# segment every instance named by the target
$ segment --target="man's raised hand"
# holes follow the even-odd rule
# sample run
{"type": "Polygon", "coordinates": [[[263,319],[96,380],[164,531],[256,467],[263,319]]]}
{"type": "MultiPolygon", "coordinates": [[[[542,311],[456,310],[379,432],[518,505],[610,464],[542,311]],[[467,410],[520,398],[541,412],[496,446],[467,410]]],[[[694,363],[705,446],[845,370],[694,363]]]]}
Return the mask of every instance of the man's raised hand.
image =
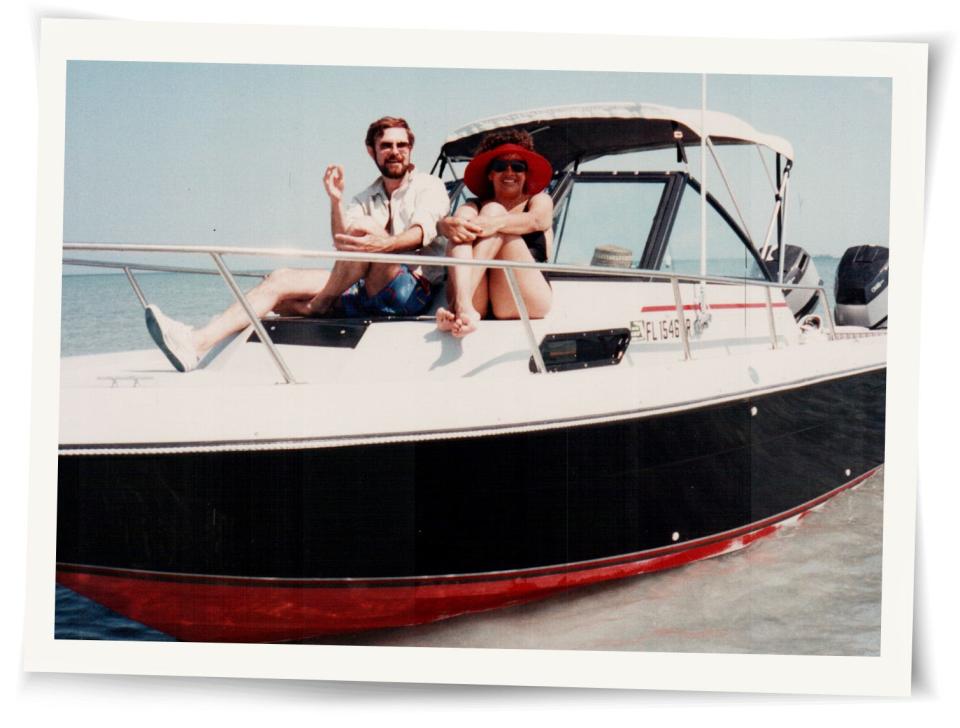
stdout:
{"type": "Polygon", "coordinates": [[[330,165],[326,170],[324,177],[324,185],[327,193],[332,200],[338,201],[342,200],[344,189],[344,172],[342,166],[338,165],[330,165]]]}

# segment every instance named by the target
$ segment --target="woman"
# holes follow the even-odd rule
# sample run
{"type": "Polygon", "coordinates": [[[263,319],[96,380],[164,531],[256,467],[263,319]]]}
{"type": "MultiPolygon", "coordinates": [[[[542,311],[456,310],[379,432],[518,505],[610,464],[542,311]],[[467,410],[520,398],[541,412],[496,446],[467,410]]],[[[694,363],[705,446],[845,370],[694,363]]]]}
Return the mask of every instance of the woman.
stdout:
{"type": "MultiPolygon", "coordinates": [[[[448,256],[466,259],[495,259],[528,262],[547,262],[552,252],[553,202],[544,191],[552,176],[552,168],[548,160],[535,152],[531,135],[525,131],[508,130],[489,134],[483,138],[476,154],[464,172],[465,185],[478,197],[466,202],[451,216],[438,222],[438,231],[449,240],[448,256]]],[[[499,319],[517,319],[519,314],[504,271],[470,266],[458,266],[451,269],[447,284],[447,299],[451,309],[441,308],[437,311],[438,328],[460,338],[474,331],[479,320],[490,311],[499,319]]],[[[548,313],[553,298],[550,286],[541,271],[515,268],[514,273],[530,318],[542,318],[548,313]]]]}

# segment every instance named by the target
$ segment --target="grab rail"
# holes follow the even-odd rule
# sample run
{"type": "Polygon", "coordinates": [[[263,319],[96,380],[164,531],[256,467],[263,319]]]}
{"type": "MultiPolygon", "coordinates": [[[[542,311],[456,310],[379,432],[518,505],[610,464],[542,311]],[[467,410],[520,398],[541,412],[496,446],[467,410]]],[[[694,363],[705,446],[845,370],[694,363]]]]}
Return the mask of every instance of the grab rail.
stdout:
{"type": "Polygon", "coordinates": [[[222,259],[222,255],[234,255],[300,258],[447,267],[454,266],[472,266],[504,270],[538,373],[545,373],[546,369],[528,314],[514,276],[514,270],[537,270],[547,273],[561,273],[603,277],[653,279],[671,283],[685,361],[691,358],[689,339],[683,319],[683,306],[679,282],[764,287],[772,347],[777,349],[777,337],[770,289],[816,291],[825,311],[831,340],[838,336],[823,286],[781,284],[775,281],[765,281],[712,275],[686,274],[644,269],[498,260],[468,259],[410,254],[361,253],[336,251],[312,251],[297,249],[269,249],[198,245],[86,243],[63,243],[63,251],[209,254],[218,270],[63,258],[63,264],[71,265],[122,269],[142,305],[147,306],[145,297],[133,275],[132,270],[167,272],[177,272],[220,275],[249,318],[252,325],[287,383],[296,383],[295,379],[235,280],[233,276],[264,277],[258,273],[232,273],[222,259]]]}

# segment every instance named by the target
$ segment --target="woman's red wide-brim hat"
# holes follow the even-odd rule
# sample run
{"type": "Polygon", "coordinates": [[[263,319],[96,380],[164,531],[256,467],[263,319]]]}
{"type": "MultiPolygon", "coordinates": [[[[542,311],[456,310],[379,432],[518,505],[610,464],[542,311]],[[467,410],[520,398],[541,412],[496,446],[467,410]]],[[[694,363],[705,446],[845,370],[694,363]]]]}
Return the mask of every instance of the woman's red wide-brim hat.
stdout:
{"type": "Polygon", "coordinates": [[[488,169],[491,162],[496,158],[510,154],[515,154],[519,156],[526,162],[528,167],[524,189],[525,194],[533,195],[541,191],[548,185],[553,174],[553,167],[546,158],[537,153],[515,144],[503,144],[494,148],[476,155],[469,163],[464,172],[464,180],[467,187],[476,195],[481,198],[488,197],[491,191],[488,176],[488,169]]]}

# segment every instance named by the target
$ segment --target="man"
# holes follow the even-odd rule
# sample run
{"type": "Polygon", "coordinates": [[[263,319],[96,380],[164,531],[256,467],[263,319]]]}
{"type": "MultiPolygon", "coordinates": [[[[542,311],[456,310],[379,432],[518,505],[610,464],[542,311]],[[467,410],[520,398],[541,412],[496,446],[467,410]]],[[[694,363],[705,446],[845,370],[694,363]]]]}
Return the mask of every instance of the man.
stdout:
{"type": "MultiPolygon", "coordinates": [[[[381,175],[343,209],[344,174],[341,166],[332,164],[325,172],[324,185],[331,202],[331,229],[336,250],[356,252],[444,255],[444,246],[436,231],[437,222],[448,213],[450,205],[444,184],[436,177],[415,172],[411,157],[415,137],[405,120],[397,117],[383,117],[370,125],[364,142],[381,175]]],[[[271,311],[284,314],[320,315],[335,311],[347,316],[388,315],[419,315],[429,306],[444,275],[443,267],[345,261],[337,261],[331,271],[312,269],[283,269],[273,272],[245,296],[253,309],[260,317],[271,311]]],[[[198,330],[165,316],[154,304],[146,308],[146,322],[150,335],[176,369],[182,372],[193,370],[207,351],[226,337],[246,327],[250,320],[238,302],[198,330]]]]}

